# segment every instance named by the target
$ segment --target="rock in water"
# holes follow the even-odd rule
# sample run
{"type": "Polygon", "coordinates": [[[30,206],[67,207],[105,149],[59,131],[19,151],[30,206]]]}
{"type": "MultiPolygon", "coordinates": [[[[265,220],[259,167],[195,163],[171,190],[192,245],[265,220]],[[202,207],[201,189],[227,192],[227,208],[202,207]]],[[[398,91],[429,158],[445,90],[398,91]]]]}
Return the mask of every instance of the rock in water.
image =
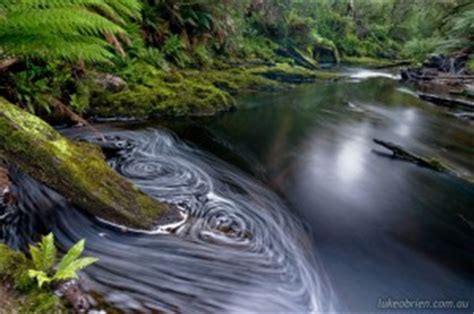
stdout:
{"type": "Polygon", "coordinates": [[[53,189],[65,197],[74,205],[86,211],[90,214],[110,222],[136,229],[154,229],[163,219],[168,220],[170,216],[178,217],[175,207],[157,201],[147,196],[108,166],[100,149],[93,145],[86,143],[76,143],[66,139],[45,122],[37,117],[13,105],[4,99],[0,97],[0,152],[10,164],[17,166],[20,170],[53,189]]]}

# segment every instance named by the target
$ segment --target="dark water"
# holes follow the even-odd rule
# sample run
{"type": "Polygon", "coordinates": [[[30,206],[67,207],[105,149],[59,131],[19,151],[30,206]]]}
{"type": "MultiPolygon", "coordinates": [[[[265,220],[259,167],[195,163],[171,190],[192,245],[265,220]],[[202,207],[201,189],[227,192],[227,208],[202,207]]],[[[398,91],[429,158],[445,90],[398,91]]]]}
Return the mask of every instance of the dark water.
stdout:
{"type": "MultiPolygon", "coordinates": [[[[291,312],[295,313],[340,311],[351,312],[385,311],[378,306],[379,298],[437,301],[461,301],[462,310],[446,309],[440,312],[472,313],[474,306],[474,185],[450,175],[439,173],[377,153],[372,138],[394,141],[413,151],[442,159],[467,177],[474,173],[474,128],[467,122],[454,118],[444,109],[436,108],[415,98],[408,88],[393,80],[390,75],[377,76],[370,72],[356,72],[350,80],[304,86],[282,94],[254,94],[240,98],[240,110],[211,118],[176,122],[161,122],[117,128],[104,127],[105,134],[127,149],[109,161],[114,167],[150,195],[180,205],[188,216],[186,222],[169,234],[124,233],[68,207],[60,197],[49,191],[40,189],[22,210],[27,229],[6,228],[11,242],[20,246],[19,230],[38,229],[40,224],[31,212],[39,211],[34,200],[43,201],[41,208],[64,208],[60,211],[50,210],[46,224],[53,228],[62,246],[66,247],[81,238],[87,238],[88,254],[100,257],[100,262],[86,271],[89,288],[101,295],[110,306],[123,311],[208,312],[258,313],[291,312]]],[[[36,183],[18,174],[17,185],[31,189],[36,183]]]]}

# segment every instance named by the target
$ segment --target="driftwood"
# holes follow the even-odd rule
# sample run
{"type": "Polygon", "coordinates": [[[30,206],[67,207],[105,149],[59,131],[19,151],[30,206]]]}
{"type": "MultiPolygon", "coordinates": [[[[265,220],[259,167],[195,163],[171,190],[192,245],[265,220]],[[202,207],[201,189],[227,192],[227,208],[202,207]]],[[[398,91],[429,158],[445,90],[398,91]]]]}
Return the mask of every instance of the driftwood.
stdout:
{"type": "Polygon", "coordinates": [[[474,75],[422,75],[417,77],[417,78],[423,80],[441,79],[456,80],[474,80],[474,75]]]}
{"type": "Polygon", "coordinates": [[[0,153],[10,165],[14,165],[27,174],[58,192],[65,197],[74,205],[95,216],[114,223],[137,229],[152,229],[158,224],[179,218],[175,207],[157,201],[147,196],[108,166],[100,149],[90,144],[73,142],[65,138],[56,131],[44,121],[18,108],[0,97],[0,153]]]}
{"type": "Polygon", "coordinates": [[[444,172],[453,173],[453,171],[451,170],[441,162],[434,158],[429,158],[417,155],[408,151],[402,147],[396,144],[389,142],[377,139],[373,139],[373,142],[391,151],[392,151],[392,158],[408,161],[418,165],[422,167],[428,168],[440,172],[444,172]]]}
{"type": "Polygon", "coordinates": [[[418,96],[422,99],[433,103],[437,105],[449,107],[462,107],[467,109],[474,110],[474,102],[463,99],[455,98],[444,96],[432,94],[418,92],[418,96]]]}

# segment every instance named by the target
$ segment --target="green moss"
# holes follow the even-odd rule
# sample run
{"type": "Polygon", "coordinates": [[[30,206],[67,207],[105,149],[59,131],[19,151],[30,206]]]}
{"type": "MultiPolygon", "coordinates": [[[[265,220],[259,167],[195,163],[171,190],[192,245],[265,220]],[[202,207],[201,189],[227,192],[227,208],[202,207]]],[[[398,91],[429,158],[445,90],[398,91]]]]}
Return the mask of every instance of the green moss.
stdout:
{"type": "Polygon", "coordinates": [[[11,309],[23,313],[48,313],[57,312],[65,309],[61,303],[59,298],[49,291],[42,291],[38,290],[37,285],[28,277],[28,269],[33,268],[31,262],[23,253],[15,251],[3,244],[0,244],[0,285],[8,282],[13,286],[16,292],[8,296],[9,300],[7,301],[10,305],[11,309]]]}
{"type": "Polygon", "coordinates": [[[471,55],[469,60],[467,64],[467,66],[468,70],[472,73],[474,73],[474,55],[471,55]]]}
{"type": "Polygon", "coordinates": [[[251,73],[269,78],[280,81],[293,83],[297,83],[314,82],[320,80],[336,80],[341,78],[341,75],[336,73],[320,70],[309,70],[305,68],[296,66],[292,66],[288,64],[278,64],[274,67],[258,67],[250,70],[251,73]]]}
{"type": "Polygon", "coordinates": [[[163,71],[159,71],[152,75],[148,74],[145,80],[140,83],[132,84],[125,90],[121,92],[112,94],[107,92],[97,93],[92,108],[92,113],[101,116],[123,116],[146,117],[163,114],[176,116],[183,115],[193,115],[212,114],[218,111],[227,109],[233,105],[233,100],[228,93],[218,88],[202,76],[196,77],[192,75],[182,76],[181,74],[171,73],[168,75],[163,71]]]}
{"type": "Polygon", "coordinates": [[[46,123],[40,119],[20,109],[0,98],[0,151],[8,160],[33,177],[54,189],[70,200],[74,204],[94,215],[110,221],[136,228],[150,228],[163,215],[169,210],[165,204],[158,203],[137,190],[133,185],[120,176],[107,165],[99,148],[85,143],[74,143],[63,137],[46,123]]]}
{"type": "Polygon", "coordinates": [[[339,51],[335,45],[332,41],[322,37],[318,36],[316,38],[316,42],[313,46],[311,50],[314,57],[316,59],[320,62],[330,62],[339,63],[340,61],[339,51]]]}
{"type": "Polygon", "coordinates": [[[44,292],[37,291],[28,293],[21,301],[20,304],[20,313],[26,313],[45,314],[62,312],[66,310],[60,299],[55,295],[48,292],[44,292]]]}
{"type": "Polygon", "coordinates": [[[279,46],[267,38],[262,36],[254,36],[252,37],[244,37],[239,47],[238,52],[240,58],[247,59],[259,59],[269,61],[273,61],[277,57],[274,52],[279,46]]]}
{"type": "Polygon", "coordinates": [[[159,115],[179,116],[184,115],[211,115],[221,111],[226,110],[236,104],[232,95],[242,92],[251,91],[272,91],[281,90],[291,87],[291,84],[313,82],[319,80],[335,80],[341,78],[338,74],[319,70],[313,71],[304,68],[283,63],[272,66],[233,67],[217,69],[199,70],[167,71],[159,70],[152,66],[138,62],[127,67],[121,76],[128,81],[128,88],[120,92],[113,93],[103,90],[95,89],[89,114],[102,117],[125,117],[146,118],[159,115]]]}
{"type": "Polygon", "coordinates": [[[191,75],[197,79],[201,77],[211,83],[216,87],[233,94],[244,91],[265,90],[278,90],[282,89],[282,86],[276,82],[266,78],[254,74],[251,69],[241,68],[236,68],[226,71],[208,71],[200,73],[192,73],[191,75]]]}
{"type": "Polygon", "coordinates": [[[28,276],[27,271],[31,266],[31,262],[20,252],[15,251],[7,247],[6,245],[0,244],[0,280],[10,280],[15,288],[21,291],[26,291],[35,285],[33,282],[28,276]]]}

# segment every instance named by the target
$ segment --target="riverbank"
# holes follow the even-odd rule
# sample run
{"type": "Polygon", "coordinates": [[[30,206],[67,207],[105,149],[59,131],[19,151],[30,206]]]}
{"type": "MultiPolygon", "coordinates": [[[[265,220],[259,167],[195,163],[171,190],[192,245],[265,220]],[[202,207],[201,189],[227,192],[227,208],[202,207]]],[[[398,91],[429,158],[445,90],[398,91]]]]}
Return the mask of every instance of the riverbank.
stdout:
{"type": "Polygon", "coordinates": [[[228,110],[236,106],[234,96],[241,93],[260,91],[275,91],[289,89],[298,84],[340,79],[342,75],[321,69],[313,70],[286,63],[265,64],[261,62],[256,64],[246,64],[236,65],[222,64],[219,68],[201,69],[162,70],[144,63],[136,63],[120,73],[116,76],[109,76],[109,81],[121,82],[118,87],[96,77],[104,77],[104,74],[93,73],[83,81],[89,95],[89,105],[83,116],[90,118],[133,118],[144,119],[160,116],[195,116],[212,115],[219,112],[228,110]]]}
{"type": "Polygon", "coordinates": [[[429,57],[419,67],[410,67],[402,69],[400,73],[402,81],[413,83],[417,90],[418,97],[435,105],[449,108],[453,116],[463,119],[473,120],[474,100],[474,70],[472,66],[472,58],[469,54],[463,53],[450,55],[433,55],[429,57]]]}

